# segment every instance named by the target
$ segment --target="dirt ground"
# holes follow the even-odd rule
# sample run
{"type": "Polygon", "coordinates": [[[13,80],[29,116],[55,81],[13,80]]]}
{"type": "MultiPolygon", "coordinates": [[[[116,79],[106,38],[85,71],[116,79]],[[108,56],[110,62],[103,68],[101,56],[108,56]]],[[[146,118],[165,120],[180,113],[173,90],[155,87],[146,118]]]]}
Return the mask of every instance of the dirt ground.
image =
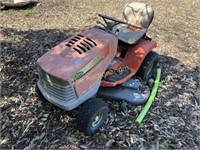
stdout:
{"type": "Polygon", "coordinates": [[[160,65],[162,69],[162,77],[157,96],[148,114],[139,128],[135,125],[134,120],[142,108],[141,106],[129,106],[128,114],[125,115],[119,111],[117,103],[110,105],[110,110],[107,121],[102,127],[100,132],[93,136],[86,136],[79,132],[75,127],[75,118],[77,111],[67,112],[58,108],[46,101],[40,99],[35,92],[35,84],[37,80],[36,60],[43,54],[62,41],[71,35],[77,33],[86,28],[94,26],[99,19],[97,14],[101,13],[121,19],[124,5],[132,0],[78,0],[74,1],[66,0],[43,0],[29,6],[18,9],[12,9],[2,8],[0,12],[0,35],[1,61],[0,65],[1,73],[1,99],[0,103],[1,109],[1,133],[0,140],[1,148],[6,149],[35,149],[88,148],[103,149],[107,148],[124,149],[128,148],[137,149],[200,149],[200,126],[199,75],[200,21],[200,0],[156,0],[144,1],[152,5],[155,12],[155,17],[147,34],[158,42],[158,47],[154,50],[160,54],[160,65]]]}

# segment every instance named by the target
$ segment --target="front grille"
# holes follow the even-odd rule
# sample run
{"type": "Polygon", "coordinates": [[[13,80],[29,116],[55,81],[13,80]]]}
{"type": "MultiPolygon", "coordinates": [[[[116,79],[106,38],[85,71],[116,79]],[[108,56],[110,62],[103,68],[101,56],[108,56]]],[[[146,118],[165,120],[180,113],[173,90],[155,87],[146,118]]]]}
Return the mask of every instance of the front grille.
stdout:
{"type": "Polygon", "coordinates": [[[76,99],[76,95],[74,89],[72,85],[69,81],[62,81],[65,82],[65,85],[61,85],[63,86],[54,83],[51,81],[52,77],[52,75],[50,79],[50,80],[46,78],[47,74],[49,77],[49,75],[40,69],[39,70],[39,80],[41,85],[45,90],[48,94],[58,99],[63,101],[67,101],[71,100],[76,99]]]}

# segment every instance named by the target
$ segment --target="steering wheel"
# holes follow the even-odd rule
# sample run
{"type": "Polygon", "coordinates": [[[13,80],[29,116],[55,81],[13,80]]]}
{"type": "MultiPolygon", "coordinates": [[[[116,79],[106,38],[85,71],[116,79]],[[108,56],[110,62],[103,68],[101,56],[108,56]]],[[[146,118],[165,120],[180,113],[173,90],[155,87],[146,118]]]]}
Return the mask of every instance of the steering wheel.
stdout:
{"type": "Polygon", "coordinates": [[[101,14],[97,14],[101,17],[102,17],[102,18],[106,24],[106,28],[111,29],[118,24],[121,24],[119,23],[124,24],[128,24],[126,22],[119,20],[109,16],[101,14]],[[107,20],[110,20],[114,22],[114,24],[110,24],[107,20]]]}
{"type": "Polygon", "coordinates": [[[135,28],[144,29],[141,27],[135,26],[127,23],[127,22],[114,18],[103,14],[98,14],[98,16],[102,17],[102,18],[106,24],[106,26],[103,26],[109,29],[111,29],[115,26],[121,23],[122,24],[128,24],[126,25],[131,26],[135,28]],[[109,24],[111,23],[106,20],[110,20],[116,23],[113,24],[109,24]]]}

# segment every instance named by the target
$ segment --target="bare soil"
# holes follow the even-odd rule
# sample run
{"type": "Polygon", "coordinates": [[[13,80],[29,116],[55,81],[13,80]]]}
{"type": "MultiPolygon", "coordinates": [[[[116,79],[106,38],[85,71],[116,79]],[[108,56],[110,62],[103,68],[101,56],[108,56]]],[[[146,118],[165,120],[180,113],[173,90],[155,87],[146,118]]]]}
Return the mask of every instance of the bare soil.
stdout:
{"type": "Polygon", "coordinates": [[[68,37],[79,32],[84,29],[94,26],[99,19],[97,14],[101,13],[121,19],[124,5],[132,0],[83,0],[85,1],[78,0],[74,1],[66,0],[43,0],[28,6],[18,9],[10,9],[1,7],[0,16],[0,38],[1,60],[0,66],[1,72],[1,99],[0,103],[1,109],[1,133],[0,140],[1,148],[6,149],[38,149],[85,148],[105,149],[106,148],[124,149],[128,148],[135,149],[200,149],[200,128],[199,75],[200,21],[200,4],[199,0],[144,0],[144,2],[151,4],[155,12],[155,17],[148,31],[148,35],[158,42],[158,47],[154,50],[160,54],[160,65],[162,69],[162,77],[157,96],[148,114],[139,128],[135,125],[134,121],[143,106],[129,106],[129,111],[126,115],[119,111],[117,103],[113,102],[108,102],[110,105],[110,111],[106,122],[101,129],[101,131],[94,136],[86,136],[79,132],[75,127],[75,118],[77,111],[67,112],[58,108],[46,101],[39,98],[35,92],[35,84],[37,80],[36,60],[43,54],[68,37]]]}

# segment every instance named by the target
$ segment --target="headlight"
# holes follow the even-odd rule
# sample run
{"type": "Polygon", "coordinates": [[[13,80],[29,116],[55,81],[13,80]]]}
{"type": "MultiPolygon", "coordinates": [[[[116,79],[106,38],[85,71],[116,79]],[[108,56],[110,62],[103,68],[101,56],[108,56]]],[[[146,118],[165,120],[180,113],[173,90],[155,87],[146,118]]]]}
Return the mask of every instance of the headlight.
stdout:
{"type": "Polygon", "coordinates": [[[61,79],[55,77],[47,73],[43,70],[42,69],[39,65],[38,67],[38,71],[40,76],[40,78],[44,79],[49,82],[49,83],[54,84],[61,86],[65,86],[69,85],[69,82],[67,81],[65,81],[61,79]]]}
{"type": "Polygon", "coordinates": [[[49,82],[51,83],[51,80],[48,74],[46,72],[45,75],[45,79],[49,82]]]}

